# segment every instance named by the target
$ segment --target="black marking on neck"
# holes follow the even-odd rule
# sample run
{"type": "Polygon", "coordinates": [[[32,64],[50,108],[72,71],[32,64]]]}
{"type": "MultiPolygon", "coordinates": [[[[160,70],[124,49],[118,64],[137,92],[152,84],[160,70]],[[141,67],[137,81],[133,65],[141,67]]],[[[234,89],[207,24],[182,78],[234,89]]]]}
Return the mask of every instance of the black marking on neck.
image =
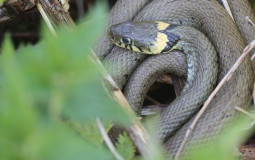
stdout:
{"type": "Polygon", "coordinates": [[[163,53],[167,53],[172,49],[170,48],[173,48],[168,45],[164,46],[166,47],[160,52],[163,53]]]}
{"type": "Polygon", "coordinates": [[[136,47],[138,48],[140,52],[144,52],[143,51],[140,47],[136,47]]]}
{"type": "Polygon", "coordinates": [[[161,32],[167,35],[168,42],[166,43],[171,47],[173,46],[182,38],[177,34],[169,32],[161,32]]]}
{"type": "Polygon", "coordinates": [[[148,48],[149,52],[151,52],[151,48],[150,47],[148,48]]]}
{"type": "Polygon", "coordinates": [[[132,50],[133,51],[132,45],[130,43],[129,47],[131,51],[132,50]]]}
{"type": "MultiPolygon", "coordinates": [[[[163,50],[162,49],[161,53],[166,53],[170,51],[178,42],[181,38],[180,36],[176,34],[171,32],[167,32],[166,30],[160,32],[166,35],[167,35],[168,42],[166,42],[167,44],[163,50]]],[[[173,26],[175,27],[179,26],[177,25],[173,26]]]]}
{"type": "Polygon", "coordinates": [[[171,30],[181,25],[175,24],[171,24],[164,30],[171,30]]]}
{"type": "Polygon", "coordinates": [[[169,40],[167,43],[168,45],[172,47],[176,45],[176,43],[180,40],[180,36],[175,34],[174,33],[174,37],[173,35],[168,37],[168,41],[169,40]],[[175,38],[175,36],[176,36],[176,37],[175,38]]]}

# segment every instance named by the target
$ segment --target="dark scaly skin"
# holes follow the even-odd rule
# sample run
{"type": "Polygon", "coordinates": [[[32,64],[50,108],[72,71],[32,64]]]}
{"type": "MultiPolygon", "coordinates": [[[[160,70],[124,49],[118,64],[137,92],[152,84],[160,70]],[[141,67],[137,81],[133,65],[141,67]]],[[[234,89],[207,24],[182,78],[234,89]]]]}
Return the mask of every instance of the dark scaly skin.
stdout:
{"type": "Polygon", "coordinates": [[[131,98],[130,99],[131,100],[132,100],[133,107],[141,107],[145,96],[146,95],[149,88],[159,76],[168,73],[174,74],[182,77],[186,76],[187,68],[187,64],[185,54],[184,54],[180,51],[171,51],[171,53],[169,54],[161,54],[149,57],[140,65],[130,78],[130,81],[128,82],[124,92],[126,96],[131,98]],[[136,75],[141,75],[143,76],[142,81],[138,80],[135,79],[139,77],[136,75]],[[143,96],[137,96],[133,98],[132,99],[133,94],[138,94],[143,96]],[[137,82],[135,83],[131,83],[132,81],[137,82]],[[136,88],[136,91],[132,91],[135,90],[136,88]]]}
{"type": "MultiPolygon", "coordinates": [[[[133,45],[145,49],[145,43],[141,44],[140,41],[148,40],[149,44],[153,43],[156,36],[160,33],[166,33],[163,35],[169,35],[169,42],[173,36],[174,40],[169,46],[161,40],[164,47],[156,51],[162,52],[166,44],[169,48],[176,48],[182,50],[187,56],[188,69],[187,80],[185,86],[180,96],[175,99],[161,114],[160,123],[159,138],[163,140],[168,136],[173,135],[175,131],[181,127],[193,114],[197,112],[202,104],[212,91],[216,82],[218,69],[217,62],[217,57],[215,49],[207,38],[200,32],[191,27],[183,26],[173,26],[159,31],[156,26],[159,26],[158,22],[144,23],[134,23],[129,22],[116,25],[111,27],[109,33],[110,37],[117,37],[113,39],[117,45],[121,44],[121,41],[118,37],[131,38],[129,40],[138,41],[136,45],[135,41],[133,45]],[[139,36],[141,36],[144,35],[144,39],[139,40],[139,36]],[[176,35],[179,39],[175,39],[176,35]],[[167,115],[168,119],[164,119],[167,115]],[[145,25],[149,27],[144,27],[145,25]],[[143,33],[136,33],[141,32],[143,33]]],[[[154,78],[148,75],[151,69],[139,71],[140,66],[131,77],[125,89],[124,93],[127,99],[133,108],[133,110],[140,115],[140,110],[146,94],[150,86],[149,83],[142,83],[154,78]],[[147,80],[143,79],[147,76],[147,80]]],[[[153,64],[152,69],[155,65],[160,66],[163,64],[159,63],[147,63],[149,64],[153,64]]],[[[123,47],[128,47],[124,43],[122,43],[123,47]]],[[[148,53],[153,54],[151,50],[148,53]]],[[[132,45],[132,42],[127,43],[132,45]]]]}
{"type": "MultiPolygon", "coordinates": [[[[213,1],[199,0],[181,0],[177,1],[171,0],[156,0],[147,5],[135,18],[136,21],[164,21],[168,23],[183,24],[192,26],[200,30],[205,33],[214,45],[219,55],[219,63],[220,73],[218,77],[220,80],[231,67],[242,51],[245,45],[235,25],[223,8],[213,1]]],[[[246,58],[234,74],[230,81],[222,88],[213,100],[204,114],[198,122],[190,139],[196,142],[206,141],[210,140],[222,130],[225,125],[235,117],[237,113],[234,109],[235,106],[244,107],[249,104],[251,97],[252,84],[254,77],[252,74],[250,61],[246,58]]],[[[117,65],[113,74],[114,79],[116,79],[121,88],[133,71],[141,62],[146,56],[140,54],[134,53],[118,48],[114,47],[111,53],[105,58],[112,63],[115,62],[117,65]]],[[[185,124],[179,131],[166,142],[166,148],[174,155],[179,147],[184,137],[186,131],[191,121],[189,123],[185,124]]],[[[136,1],[129,1],[129,3],[136,3],[136,1]]],[[[186,148],[191,145],[189,142],[186,148]]],[[[166,115],[164,118],[168,118],[166,115]]]]}
{"type": "MultiPolygon", "coordinates": [[[[255,40],[255,31],[254,27],[251,23],[250,24],[246,18],[248,16],[250,20],[254,23],[255,23],[255,15],[247,0],[228,0],[229,6],[236,23],[239,29],[242,36],[246,43],[247,44],[254,40],[255,40]]],[[[252,65],[254,73],[255,71],[255,60],[253,60],[252,65]]],[[[255,53],[254,50],[249,54],[251,55],[255,53]]]]}
{"type": "MultiPolygon", "coordinates": [[[[125,0],[118,0],[113,8],[109,14],[109,24],[107,25],[111,26],[111,25],[126,21],[134,18],[146,4],[150,2],[152,0],[140,0],[134,3],[130,3],[129,1],[125,0]],[[122,13],[121,14],[121,15],[118,14],[122,13]]],[[[96,50],[97,54],[100,58],[104,58],[111,50],[113,48],[113,44],[108,37],[106,33],[105,35],[99,43],[97,48],[96,50]]]]}

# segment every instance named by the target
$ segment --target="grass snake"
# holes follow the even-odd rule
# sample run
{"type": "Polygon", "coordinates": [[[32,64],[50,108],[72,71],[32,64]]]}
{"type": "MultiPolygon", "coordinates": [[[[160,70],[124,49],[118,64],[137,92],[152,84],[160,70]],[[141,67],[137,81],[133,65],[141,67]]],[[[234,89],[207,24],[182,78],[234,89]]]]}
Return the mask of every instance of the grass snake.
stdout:
{"type": "MultiPolygon", "coordinates": [[[[233,14],[234,17],[242,21],[237,23],[239,30],[238,30],[235,23],[220,4],[214,0],[146,0],[118,0],[110,14],[110,21],[109,25],[115,24],[127,21],[161,21],[175,25],[184,25],[196,28],[205,34],[214,46],[218,54],[218,81],[224,76],[231,67],[242,52],[243,48],[245,47],[245,43],[241,36],[243,36],[247,43],[255,38],[254,29],[250,23],[244,18],[240,18],[240,16],[246,17],[251,11],[246,0],[229,0],[230,8],[238,12],[233,14]],[[243,35],[240,34],[239,29],[243,35]],[[247,32],[242,31],[243,29],[247,32]]],[[[254,81],[254,74],[252,70],[251,62],[247,57],[239,67],[232,77],[217,94],[197,124],[189,140],[197,143],[210,140],[222,130],[226,124],[236,117],[237,112],[234,108],[235,106],[246,107],[249,103],[251,99],[252,85],[254,81]]],[[[147,72],[141,71],[141,67],[150,64],[159,68],[163,62],[172,57],[178,58],[178,56],[161,55],[151,56],[125,50],[114,46],[106,35],[99,44],[97,50],[97,54],[106,61],[114,64],[112,76],[121,89],[125,87],[128,80],[128,84],[138,83],[132,77],[137,76],[137,81],[144,81],[145,74],[151,71],[147,68],[147,72]],[[132,75],[134,71],[140,73],[132,75]]],[[[174,133],[174,135],[167,139],[165,143],[166,149],[173,155],[176,153],[185,135],[187,129],[191,122],[190,120],[174,133]]],[[[173,110],[168,106],[161,114],[160,119],[160,130],[164,129],[164,126],[168,126],[167,128],[172,125],[169,119],[175,119],[173,120],[183,119],[183,117],[179,117],[181,111],[177,108],[173,110]]],[[[149,86],[149,83],[144,83],[145,87],[137,88],[138,89],[143,89],[149,86]]],[[[191,103],[192,99],[187,98],[185,103],[191,103]]],[[[187,143],[186,148],[192,147],[192,143],[187,143]]],[[[249,15],[251,20],[255,21],[254,15],[249,15]]],[[[200,85],[204,85],[196,83],[196,78],[193,84],[200,85]]],[[[162,130],[163,137],[167,136],[162,130]]],[[[129,92],[126,86],[125,93],[129,92]]],[[[175,53],[170,55],[177,55],[175,53]]]]}

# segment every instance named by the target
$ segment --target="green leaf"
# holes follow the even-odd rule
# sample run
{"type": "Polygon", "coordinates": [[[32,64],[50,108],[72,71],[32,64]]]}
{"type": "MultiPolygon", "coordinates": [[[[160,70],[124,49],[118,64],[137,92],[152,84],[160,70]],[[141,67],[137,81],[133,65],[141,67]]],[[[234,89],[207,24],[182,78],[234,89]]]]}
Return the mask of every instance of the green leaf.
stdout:
{"type": "Polygon", "coordinates": [[[64,126],[60,124],[52,124],[54,125],[42,128],[32,136],[28,140],[26,145],[30,148],[38,152],[37,158],[43,160],[43,159],[52,160],[68,160],[72,159],[79,160],[89,159],[93,160],[102,159],[106,159],[110,160],[113,159],[112,154],[108,151],[106,147],[93,145],[79,136],[74,132],[64,126]]]}
{"type": "Polygon", "coordinates": [[[23,154],[23,150],[20,150],[20,146],[23,142],[30,134],[36,127],[37,114],[33,107],[34,107],[30,95],[26,91],[26,87],[24,83],[24,78],[19,69],[17,62],[15,59],[14,49],[11,43],[9,36],[7,36],[3,44],[2,54],[0,58],[0,84],[1,88],[0,105],[0,159],[7,159],[2,157],[13,157],[13,158],[23,154]]]}
{"type": "Polygon", "coordinates": [[[253,9],[255,8],[255,4],[254,0],[249,0],[250,3],[253,9]]]}
{"type": "Polygon", "coordinates": [[[19,72],[19,68],[14,58],[14,49],[11,43],[9,36],[5,40],[3,46],[2,55],[0,60],[1,72],[1,79],[0,77],[1,86],[0,109],[1,109],[0,116],[0,125],[3,127],[7,127],[2,133],[11,138],[18,140],[24,136],[33,129],[36,118],[36,114],[37,114],[33,108],[34,107],[32,101],[31,97],[27,91],[26,93],[26,86],[24,82],[24,76],[19,72]],[[19,132],[11,132],[16,130],[19,130],[19,132]],[[23,126],[21,124],[29,124],[23,126]]]}
{"type": "MultiPolygon", "coordinates": [[[[70,125],[75,128],[75,130],[79,132],[79,134],[89,141],[90,143],[98,146],[102,145],[104,140],[95,121],[93,121],[84,125],[81,124],[76,122],[77,121],[70,121],[70,125]]],[[[103,124],[106,130],[107,133],[113,125],[113,124],[107,122],[103,122],[103,124]]]]}
{"type": "Polygon", "coordinates": [[[126,160],[132,160],[134,158],[135,152],[135,148],[133,144],[133,143],[129,137],[128,137],[126,132],[124,132],[124,134],[119,136],[118,141],[118,143],[116,145],[117,152],[126,160]]]}
{"type": "Polygon", "coordinates": [[[95,118],[100,117],[107,129],[111,126],[110,122],[115,121],[125,124],[129,123],[129,116],[111,98],[107,93],[102,85],[103,79],[96,65],[92,63],[89,56],[90,50],[103,31],[104,22],[102,18],[105,11],[105,7],[98,5],[90,16],[86,18],[87,23],[79,26],[73,31],[69,31],[62,29],[58,32],[58,38],[51,35],[48,30],[44,30],[41,42],[33,46],[23,46],[16,51],[12,46],[10,38],[6,37],[0,57],[0,86],[1,90],[0,99],[0,159],[16,159],[35,160],[48,159],[52,160],[87,159],[113,159],[112,154],[105,145],[102,144],[102,138],[95,124],[95,118]],[[69,124],[70,121],[80,127],[79,129],[69,124]]]}

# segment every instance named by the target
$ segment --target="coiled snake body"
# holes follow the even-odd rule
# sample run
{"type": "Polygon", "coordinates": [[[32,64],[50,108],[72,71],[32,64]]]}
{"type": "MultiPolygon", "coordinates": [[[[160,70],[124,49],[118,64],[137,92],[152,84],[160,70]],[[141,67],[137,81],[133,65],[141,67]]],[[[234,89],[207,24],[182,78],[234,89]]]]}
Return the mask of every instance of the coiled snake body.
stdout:
{"type": "MultiPolygon", "coordinates": [[[[110,25],[126,21],[162,21],[170,24],[191,26],[203,32],[210,40],[215,47],[218,54],[218,64],[219,68],[218,81],[222,78],[232,66],[236,60],[241,54],[245,44],[235,24],[219,3],[213,0],[156,0],[152,1],[140,0],[119,0],[111,11],[110,25]]],[[[248,105],[251,99],[252,85],[254,81],[254,75],[252,71],[251,62],[247,57],[239,67],[232,77],[217,94],[203,115],[198,122],[191,136],[190,141],[198,143],[202,141],[207,141],[211,139],[221,131],[225,125],[235,117],[237,113],[234,108],[235,106],[244,107],[248,105]]],[[[131,52],[114,46],[106,36],[101,42],[96,53],[107,61],[115,64],[112,76],[121,89],[126,83],[128,79],[130,84],[138,83],[137,80],[143,82],[148,73],[157,72],[157,69],[151,71],[147,66],[147,72],[141,71],[148,64],[153,63],[154,68],[162,69],[161,65],[166,61],[166,57],[171,58],[169,55],[161,55],[147,58],[147,55],[131,52]],[[134,70],[136,70],[134,74],[129,78],[134,70]],[[142,63],[141,68],[137,67],[142,63]],[[159,62],[155,64],[155,59],[159,62]]],[[[160,116],[160,134],[164,138],[168,135],[164,134],[170,132],[165,130],[173,125],[170,120],[182,121],[180,115],[186,116],[186,114],[191,115],[196,111],[190,111],[184,107],[184,110],[193,113],[183,113],[176,107],[167,107],[160,116]]],[[[167,149],[173,155],[176,153],[185,135],[187,129],[191,122],[190,119],[186,124],[181,127],[173,136],[166,140],[165,145],[167,149]]],[[[248,42],[255,38],[255,31],[249,23],[241,18],[243,21],[240,26],[249,31],[249,35],[248,42]]],[[[246,7],[247,0],[229,0],[230,5],[236,3],[235,7],[246,7]]],[[[233,17],[239,17],[238,14],[244,15],[252,10],[245,8],[243,14],[241,9],[233,8],[240,12],[233,17]]],[[[145,89],[152,83],[147,77],[147,82],[143,84],[145,89]]],[[[127,97],[131,105],[135,105],[132,98],[127,97]]],[[[136,93],[145,92],[137,90],[144,88],[138,86],[136,93]]],[[[130,88],[133,88],[128,85],[125,92],[128,93],[130,88]]],[[[192,100],[187,97],[185,102],[190,103],[192,100]]],[[[141,100],[143,99],[142,95],[137,94],[138,98],[141,100]]],[[[189,143],[185,146],[189,147],[193,144],[189,143]]],[[[254,16],[249,19],[255,20],[254,16]]],[[[197,84],[193,82],[197,85],[205,85],[203,84],[197,84]]]]}

